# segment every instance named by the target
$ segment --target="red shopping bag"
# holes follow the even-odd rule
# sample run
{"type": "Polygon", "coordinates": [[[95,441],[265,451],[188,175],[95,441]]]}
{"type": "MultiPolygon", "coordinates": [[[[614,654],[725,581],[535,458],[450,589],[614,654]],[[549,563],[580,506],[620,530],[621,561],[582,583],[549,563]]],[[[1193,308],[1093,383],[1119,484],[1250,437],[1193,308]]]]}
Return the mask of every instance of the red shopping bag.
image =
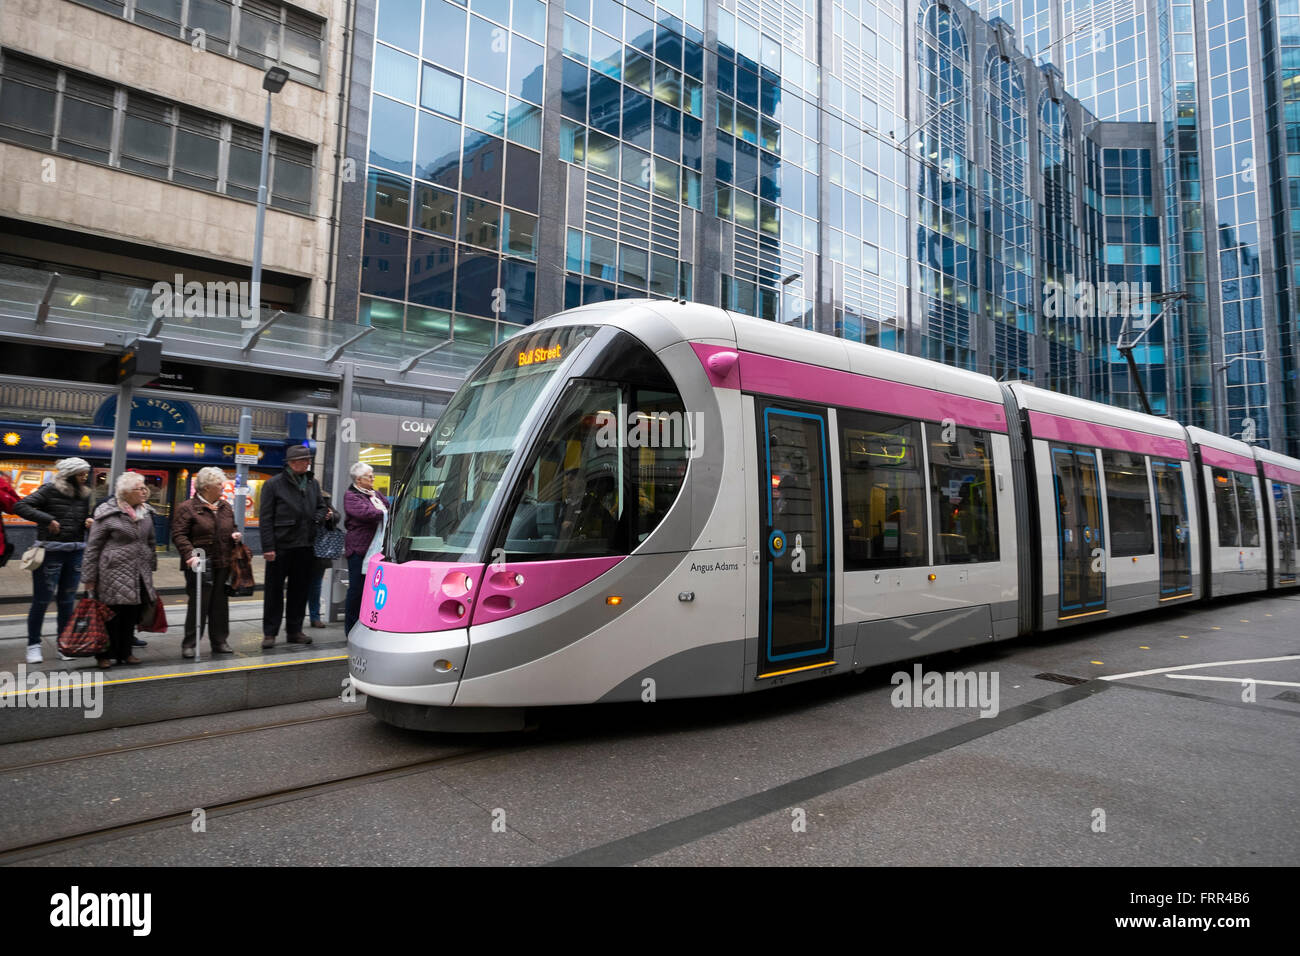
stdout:
{"type": "MultiPolygon", "coordinates": [[[[152,621],[147,621],[143,619],[137,624],[137,630],[152,633],[163,633],[167,631],[168,625],[163,605],[160,596],[153,603],[152,621]]],[[[145,613],[149,614],[147,608],[145,613]]]]}
{"type": "Polygon", "coordinates": [[[59,637],[58,650],[67,657],[86,657],[101,654],[108,648],[108,637],[105,624],[115,613],[106,605],[93,598],[85,597],[77,603],[73,616],[59,637]]]}

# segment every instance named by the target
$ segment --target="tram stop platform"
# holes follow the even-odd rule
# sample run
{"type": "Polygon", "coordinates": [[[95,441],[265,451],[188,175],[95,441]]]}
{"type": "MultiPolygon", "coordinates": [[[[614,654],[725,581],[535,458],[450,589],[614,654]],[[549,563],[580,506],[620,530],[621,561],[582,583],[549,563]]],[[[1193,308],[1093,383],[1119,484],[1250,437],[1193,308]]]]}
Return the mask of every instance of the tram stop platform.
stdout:
{"type": "MultiPolygon", "coordinates": [[[[167,720],[339,697],[347,677],[346,640],[342,620],[317,630],[304,621],[304,632],[313,639],[312,645],[289,645],[282,630],[273,649],[262,649],[261,595],[230,601],[230,632],[228,643],[234,653],[213,656],[205,635],[200,660],[183,659],[181,647],[186,606],[185,595],[167,595],[165,572],[154,579],[163,596],[169,627],[166,633],[139,633],[149,646],[133,650],[140,663],[99,670],[93,657],[61,661],[57,648],[55,605],[48,608],[42,635],[43,664],[26,664],[26,617],[29,604],[9,600],[0,605],[0,744],[167,720]]],[[[7,568],[0,576],[11,588],[15,580],[30,582],[29,574],[10,574],[7,568]]]]}

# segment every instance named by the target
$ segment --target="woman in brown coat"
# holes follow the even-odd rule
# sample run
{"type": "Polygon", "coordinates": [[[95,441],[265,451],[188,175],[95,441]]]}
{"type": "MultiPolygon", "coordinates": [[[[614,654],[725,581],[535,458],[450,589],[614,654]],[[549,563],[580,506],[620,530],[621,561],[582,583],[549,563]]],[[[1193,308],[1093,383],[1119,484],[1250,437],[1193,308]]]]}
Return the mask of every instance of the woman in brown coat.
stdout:
{"type": "Polygon", "coordinates": [[[213,654],[234,653],[228,645],[229,620],[226,584],[231,570],[233,546],[243,537],[236,529],[233,509],[222,495],[226,475],[218,467],[205,467],[195,477],[195,495],[178,506],[172,518],[172,541],[179,550],[189,599],[186,616],[182,651],[184,658],[194,658],[197,626],[200,620],[204,621],[213,654]],[[201,594],[202,608],[196,606],[196,585],[199,572],[203,575],[201,594]],[[198,572],[199,559],[194,549],[202,549],[206,556],[206,571],[198,572]]]}
{"type": "Polygon", "coordinates": [[[83,559],[82,582],[86,590],[111,608],[114,616],[107,623],[109,646],[98,658],[100,669],[109,669],[112,660],[120,664],[140,664],[131,653],[132,640],[143,609],[151,609],[158,598],[151,576],[157,565],[153,511],[146,503],[150,491],[141,475],[126,471],[116,479],[115,498],[99,506],[95,511],[83,559]]]}

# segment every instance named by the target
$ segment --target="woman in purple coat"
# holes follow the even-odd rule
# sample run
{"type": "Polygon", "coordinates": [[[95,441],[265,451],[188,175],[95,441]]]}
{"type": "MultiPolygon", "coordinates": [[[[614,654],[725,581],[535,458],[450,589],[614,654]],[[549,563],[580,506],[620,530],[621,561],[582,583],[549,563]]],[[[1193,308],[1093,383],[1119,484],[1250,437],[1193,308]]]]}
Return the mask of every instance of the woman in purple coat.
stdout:
{"type": "Polygon", "coordinates": [[[352,482],[345,494],[345,554],[348,564],[348,587],[345,620],[345,633],[349,633],[358,620],[364,584],[364,559],[388,512],[389,503],[384,495],[374,490],[374,472],[370,465],[358,461],[350,470],[352,482]]]}

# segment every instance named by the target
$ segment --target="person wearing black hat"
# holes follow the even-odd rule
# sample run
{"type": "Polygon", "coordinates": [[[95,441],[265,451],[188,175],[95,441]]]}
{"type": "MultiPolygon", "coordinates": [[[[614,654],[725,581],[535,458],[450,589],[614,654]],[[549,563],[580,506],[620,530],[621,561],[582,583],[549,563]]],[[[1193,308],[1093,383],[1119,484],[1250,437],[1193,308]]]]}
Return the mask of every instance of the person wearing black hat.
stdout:
{"type": "Polygon", "coordinates": [[[287,449],[285,469],[263,485],[259,507],[259,529],[266,568],[266,578],[263,615],[263,648],[273,647],[283,618],[288,644],[311,644],[313,640],[302,632],[314,559],[314,544],[318,527],[329,520],[332,514],[325,502],[319,485],[310,471],[312,454],[305,446],[297,445],[287,449]],[[284,593],[287,581],[287,601],[284,593]]]}

